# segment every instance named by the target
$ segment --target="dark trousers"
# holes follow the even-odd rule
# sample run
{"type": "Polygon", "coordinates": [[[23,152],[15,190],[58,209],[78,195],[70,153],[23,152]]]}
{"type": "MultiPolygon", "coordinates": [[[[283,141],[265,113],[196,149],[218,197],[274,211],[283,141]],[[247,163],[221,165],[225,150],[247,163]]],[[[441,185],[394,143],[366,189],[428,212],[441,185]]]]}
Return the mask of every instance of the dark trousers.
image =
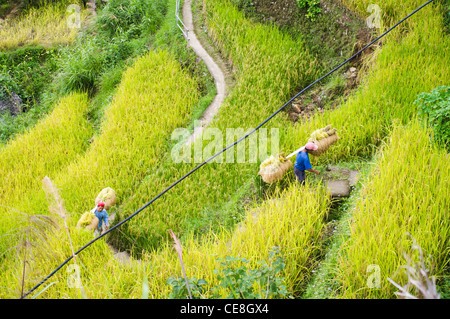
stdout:
{"type": "Polygon", "coordinates": [[[300,183],[302,185],[306,184],[305,183],[305,171],[300,170],[294,167],[294,173],[297,179],[300,183]]]}

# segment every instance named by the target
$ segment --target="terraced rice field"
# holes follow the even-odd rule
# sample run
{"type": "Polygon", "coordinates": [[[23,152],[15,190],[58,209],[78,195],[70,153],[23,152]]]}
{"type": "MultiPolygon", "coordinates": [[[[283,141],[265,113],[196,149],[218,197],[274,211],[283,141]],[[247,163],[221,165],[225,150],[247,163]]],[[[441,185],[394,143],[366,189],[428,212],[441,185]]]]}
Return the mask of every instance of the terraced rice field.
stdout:
{"type": "MultiPolygon", "coordinates": [[[[359,87],[334,109],[317,113],[308,121],[292,123],[287,113],[280,113],[264,126],[267,130],[277,129],[280,152],[293,152],[318,128],[331,124],[338,129],[340,140],[322,156],[311,161],[323,174],[328,165],[363,166],[364,171],[346,204],[331,198],[320,179],[309,177],[306,186],[300,187],[290,171],[280,183],[265,185],[257,175],[262,158],[250,163],[250,145],[246,139],[244,164],[238,162],[238,151],[232,148],[223,154],[224,162],[208,163],[133,218],[93,244],[77,256],[83,290],[73,286],[73,260],[30,295],[40,298],[168,298],[176,294],[167,280],[181,278],[184,270],[194,288],[202,278],[208,285],[198,296],[205,298],[224,298],[230,293],[217,275],[222,260],[232,256],[247,259],[246,269],[255,269],[270,258],[270,251],[277,246],[283,259],[283,266],[278,275],[286,291],[277,297],[314,298],[321,287],[320,298],[396,298],[397,289],[388,278],[404,287],[409,279],[399,270],[407,261],[402,253],[411,251],[413,239],[421,247],[445,297],[445,277],[448,272],[449,207],[449,158],[446,149],[433,142],[431,131],[420,124],[414,102],[419,94],[445,84],[449,77],[449,37],[445,34],[442,3],[437,2],[427,6],[383,39],[365,64],[359,87]],[[177,235],[183,247],[183,269],[173,248],[169,228],[177,235]],[[109,244],[130,253],[131,259],[124,265],[113,256],[109,244]],[[330,237],[329,230],[336,205],[340,205],[336,233],[330,237]],[[313,276],[317,269],[327,280],[313,276]]],[[[177,128],[193,128],[197,108],[215,89],[206,88],[193,70],[203,67],[191,59],[173,13],[177,1],[167,0],[164,4],[169,8],[157,31],[148,38],[150,49],[127,67],[103,113],[99,130],[95,131],[91,121],[92,92],[73,92],[59,99],[52,112],[30,130],[12,140],[0,150],[0,249],[0,298],[17,298],[33,287],[72,254],[62,219],[49,211],[49,198],[42,188],[42,178],[49,176],[63,199],[73,245],[77,250],[92,239],[92,232],[74,227],[82,213],[93,208],[96,195],[105,187],[113,187],[119,200],[110,212],[116,216],[112,226],[125,219],[162,191],[198,165],[195,161],[176,163],[173,156],[174,141],[172,134],[177,128]]],[[[205,26],[204,35],[231,67],[234,83],[210,126],[223,134],[214,141],[225,147],[259,124],[303,88],[322,75],[320,61],[301,38],[295,38],[274,24],[261,23],[249,18],[234,0],[198,0],[193,3],[195,18],[205,26]],[[227,128],[239,132],[232,140],[225,138],[227,128]]],[[[400,4],[391,0],[381,5],[383,31],[421,5],[421,1],[409,0],[400,4]]],[[[210,148],[212,136],[194,141],[188,150],[192,159],[199,149],[201,155],[212,155],[223,148],[210,148]]],[[[347,8],[364,17],[369,1],[343,1],[347,8]]],[[[268,296],[269,284],[257,282],[249,284],[255,296],[268,296]]],[[[278,137],[268,134],[267,146],[278,137]]],[[[233,297],[244,298],[241,291],[233,297]]],[[[15,47],[12,36],[8,45],[15,47]]]]}

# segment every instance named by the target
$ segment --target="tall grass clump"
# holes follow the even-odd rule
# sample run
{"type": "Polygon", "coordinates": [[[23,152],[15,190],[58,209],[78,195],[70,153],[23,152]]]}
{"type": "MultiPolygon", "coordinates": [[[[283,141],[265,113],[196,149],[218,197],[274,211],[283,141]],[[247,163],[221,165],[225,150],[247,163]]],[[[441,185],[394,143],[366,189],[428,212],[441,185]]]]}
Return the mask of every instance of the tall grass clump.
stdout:
{"type": "Polygon", "coordinates": [[[408,233],[415,239],[427,258],[428,266],[434,269],[433,275],[441,276],[448,263],[450,230],[449,217],[450,200],[448,196],[450,168],[447,153],[430,143],[429,132],[421,130],[419,124],[413,121],[406,126],[399,125],[394,127],[387,144],[383,147],[367,184],[362,191],[360,200],[356,203],[350,228],[350,237],[343,245],[338,264],[338,280],[341,284],[340,298],[394,298],[395,286],[388,282],[387,277],[401,285],[405,285],[406,275],[400,271],[400,266],[407,264],[402,254],[410,252],[412,243],[408,233]],[[373,270],[368,272],[368,265],[377,265],[380,270],[380,288],[368,284],[369,276],[373,270]]]}
{"type": "Polygon", "coordinates": [[[72,43],[76,39],[78,28],[73,28],[68,25],[69,13],[65,12],[70,4],[76,4],[81,5],[80,18],[82,24],[87,15],[87,10],[83,10],[82,1],[72,1],[66,0],[59,2],[46,4],[38,8],[32,6],[22,14],[6,20],[0,26],[0,50],[7,50],[23,46],[36,45],[51,46],[60,44],[64,45],[72,43]]]}

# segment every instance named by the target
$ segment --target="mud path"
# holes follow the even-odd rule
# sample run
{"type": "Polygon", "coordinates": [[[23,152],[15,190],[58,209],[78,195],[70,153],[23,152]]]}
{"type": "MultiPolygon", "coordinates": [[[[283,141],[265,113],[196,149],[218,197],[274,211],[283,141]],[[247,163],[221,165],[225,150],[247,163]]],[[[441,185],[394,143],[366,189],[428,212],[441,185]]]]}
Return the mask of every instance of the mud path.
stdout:
{"type": "Polygon", "coordinates": [[[192,0],[185,0],[182,11],[183,21],[187,29],[188,29],[189,45],[194,51],[198,57],[204,61],[215,82],[217,93],[211,104],[207,108],[199,120],[201,122],[201,126],[194,128],[194,132],[188,137],[185,143],[189,144],[193,142],[211,122],[214,117],[217,113],[227,93],[227,85],[224,71],[219,66],[208,53],[198,39],[194,31],[192,12],[192,0]]]}

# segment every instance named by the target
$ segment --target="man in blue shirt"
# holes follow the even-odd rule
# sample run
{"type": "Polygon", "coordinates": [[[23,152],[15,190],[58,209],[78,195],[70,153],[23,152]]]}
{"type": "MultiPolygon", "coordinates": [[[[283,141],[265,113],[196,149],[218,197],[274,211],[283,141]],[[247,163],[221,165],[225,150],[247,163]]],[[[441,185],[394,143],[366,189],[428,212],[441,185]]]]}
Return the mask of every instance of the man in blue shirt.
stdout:
{"type": "Polygon", "coordinates": [[[92,210],[97,218],[99,219],[99,222],[97,228],[98,232],[101,234],[103,229],[102,226],[104,221],[106,229],[107,231],[109,227],[108,222],[108,217],[109,217],[106,210],[104,208],[106,203],[100,202],[96,205],[98,206],[92,210]]]}
{"type": "Polygon", "coordinates": [[[294,174],[295,174],[298,181],[303,185],[305,184],[305,171],[313,172],[314,173],[319,174],[319,171],[312,169],[312,166],[309,159],[309,155],[310,151],[314,151],[317,150],[318,146],[311,142],[309,142],[305,145],[304,149],[297,154],[296,161],[294,167],[294,174]]]}

